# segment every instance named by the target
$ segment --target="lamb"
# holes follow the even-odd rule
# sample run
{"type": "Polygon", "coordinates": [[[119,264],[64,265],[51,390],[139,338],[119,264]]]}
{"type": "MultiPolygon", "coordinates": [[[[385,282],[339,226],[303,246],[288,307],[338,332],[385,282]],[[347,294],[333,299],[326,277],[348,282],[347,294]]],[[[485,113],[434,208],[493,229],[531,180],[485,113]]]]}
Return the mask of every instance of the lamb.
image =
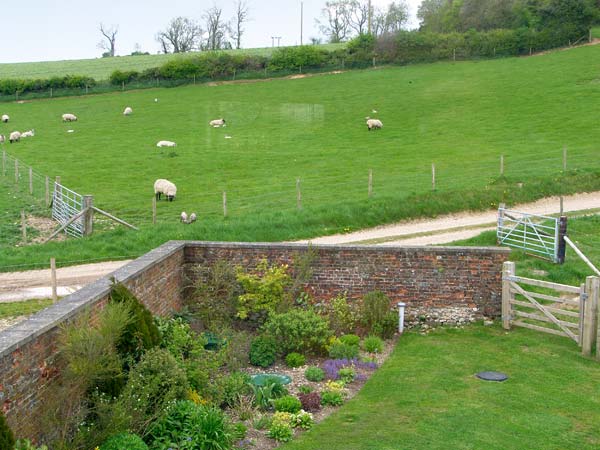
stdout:
{"type": "Polygon", "coordinates": [[[383,126],[381,121],[377,119],[373,119],[367,118],[366,125],[367,123],[368,131],[370,131],[373,129],[381,129],[383,126]]]}
{"type": "Polygon", "coordinates": [[[8,123],[10,118],[7,114],[3,114],[1,118],[2,122],[4,123],[8,123]]]}
{"type": "Polygon", "coordinates": [[[1,134],[0,135],[0,144],[4,143],[6,139],[5,135],[1,134]]]}
{"type": "Polygon", "coordinates": [[[18,131],[14,131],[10,133],[9,138],[9,143],[18,142],[19,142],[21,137],[21,133],[18,131]]]}
{"type": "Polygon", "coordinates": [[[163,193],[166,197],[167,201],[173,201],[176,195],[177,189],[174,183],[170,182],[169,180],[163,179],[157,179],[154,184],[154,189],[155,195],[157,200],[160,200],[163,193]]]}
{"type": "Polygon", "coordinates": [[[210,126],[215,127],[219,127],[223,126],[224,127],[226,126],[226,122],[224,118],[219,118],[221,119],[215,119],[210,121],[209,124],[210,126]]]}
{"type": "Polygon", "coordinates": [[[192,223],[196,221],[197,219],[196,213],[191,213],[191,215],[190,215],[188,223],[192,223]]]}
{"type": "Polygon", "coordinates": [[[35,131],[36,130],[32,129],[21,133],[21,138],[31,137],[35,136],[35,131]]]}
{"type": "Polygon", "coordinates": [[[132,108],[128,106],[128,107],[125,108],[123,112],[123,115],[131,115],[133,111],[132,112],[132,108]]]}
{"type": "Polygon", "coordinates": [[[77,121],[77,117],[73,114],[70,113],[66,113],[62,115],[62,119],[64,123],[65,122],[77,121]]]}
{"type": "Polygon", "coordinates": [[[161,140],[155,145],[158,147],[176,147],[177,144],[174,142],[165,140],[161,140]]]}
{"type": "Polygon", "coordinates": [[[182,223],[187,223],[188,221],[188,217],[186,212],[184,211],[183,211],[180,216],[180,219],[182,223]]]}

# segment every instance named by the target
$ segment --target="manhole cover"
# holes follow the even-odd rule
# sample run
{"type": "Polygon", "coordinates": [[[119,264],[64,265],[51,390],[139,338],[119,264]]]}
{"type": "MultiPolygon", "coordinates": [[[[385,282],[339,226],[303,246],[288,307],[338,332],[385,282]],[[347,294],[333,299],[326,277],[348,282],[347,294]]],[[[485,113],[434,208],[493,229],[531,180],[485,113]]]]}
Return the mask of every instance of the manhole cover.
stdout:
{"type": "Polygon", "coordinates": [[[483,380],[488,381],[495,381],[500,382],[504,381],[508,379],[508,376],[505,374],[500,372],[490,371],[484,371],[476,374],[476,377],[483,380]]]}

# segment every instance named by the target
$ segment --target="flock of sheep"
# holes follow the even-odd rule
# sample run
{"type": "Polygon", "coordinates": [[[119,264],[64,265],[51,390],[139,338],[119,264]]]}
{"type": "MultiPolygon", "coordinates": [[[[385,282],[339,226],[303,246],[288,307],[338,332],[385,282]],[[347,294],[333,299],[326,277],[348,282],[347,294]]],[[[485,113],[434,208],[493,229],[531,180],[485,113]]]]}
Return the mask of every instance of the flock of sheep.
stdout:
{"type": "MultiPolygon", "coordinates": [[[[21,138],[33,137],[35,135],[35,131],[36,130],[32,129],[24,132],[14,131],[9,134],[9,143],[19,142],[21,138]]],[[[6,114],[1,115],[1,121],[4,123],[9,123],[10,117],[6,114]]],[[[0,134],[0,143],[4,143],[6,141],[6,137],[4,134],[0,134]]]]}

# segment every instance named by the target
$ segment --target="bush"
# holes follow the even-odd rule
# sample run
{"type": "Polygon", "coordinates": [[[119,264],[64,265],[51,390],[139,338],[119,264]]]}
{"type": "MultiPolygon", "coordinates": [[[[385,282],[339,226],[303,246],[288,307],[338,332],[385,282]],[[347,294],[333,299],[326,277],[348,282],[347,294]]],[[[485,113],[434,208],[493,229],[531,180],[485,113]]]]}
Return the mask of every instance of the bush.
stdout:
{"type": "Polygon", "coordinates": [[[330,327],[337,335],[347,333],[353,332],[355,331],[358,318],[357,312],[353,306],[348,301],[345,293],[339,295],[331,300],[330,304],[328,307],[327,314],[329,319],[330,327]]]}
{"type": "Polygon", "coordinates": [[[15,450],[48,450],[48,447],[45,445],[37,446],[32,443],[29,439],[18,439],[15,444],[14,449],[15,450]]]}
{"type": "Polygon", "coordinates": [[[301,401],[296,397],[290,395],[286,395],[273,401],[273,404],[276,411],[295,413],[299,411],[302,407],[301,401]]]}
{"type": "Polygon", "coordinates": [[[12,449],[15,444],[15,439],[12,431],[8,425],[5,418],[4,414],[0,411],[0,449],[12,449]]]}
{"type": "Polygon", "coordinates": [[[277,342],[273,338],[266,336],[259,336],[252,341],[249,355],[250,363],[256,366],[264,367],[268,367],[275,363],[276,356],[277,342]]]}
{"type": "Polygon", "coordinates": [[[251,379],[247,373],[241,372],[235,372],[219,379],[218,384],[220,385],[222,392],[220,404],[232,407],[237,402],[239,397],[251,393],[250,383],[251,379]]]}
{"type": "Polygon", "coordinates": [[[373,327],[377,324],[383,321],[384,317],[390,312],[390,299],[383,293],[379,291],[374,291],[365,295],[362,300],[361,317],[364,324],[368,331],[372,331],[373,327]]]}
{"type": "Polygon", "coordinates": [[[307,430],[311,428],[314,424],[314,420],[313,415],[309,412],[302,410],[292,416],[291,423],[292,427],[296,428],[298,427],[307,430]]]}
{"type": "Polygon", "coordinates": [[[276,412],[273,416],[269,429],[268,436],[280,442],[286,442],[292,439],[293,433],[291,421],[292,421],[292,414],[285,412],[276,412]]]}
{"type": "Polygon", "coordinates": [[[321,404],[324,406],[339,406],[343,404],[343,394],[340,392],[328,391],[324,391],[321,395],[321,404]]]}
{"type": "Polygon", "coordinates": [[[328,61],[329,53],[315,46],[305,45],[303,46],[289,47],[279,48],[273,53],[269,62],[269,66],[270,70],[283,70],[307,68],[316,68],[321,67],[328,61]]]}
{"type": "Polygon", "coordinates": [[[313,412],[317,411],[321,409],[321,395],[317,392],[310,392],[308,393],[299,393],[298,397],[302,405],[302,409],[306,411],[313,412]]]}
{"type": "Polygon", "coordinates": [[[290,353],[286,356],[286,362],[287,366],[293,368],[300,367],[304,365],[306,361],[306,358],[301,354],[294,352],[290,353]]]}
{"type": "Polygon", "coordinates": [[[306,369],[304,374],[307,380],[315,382],[319,382],[323,380],[325,375],[324,371],[320,368],[315,366],[311,366],[306,369]]]}
{"type": "Polygon", "coordinates": [[[332,345],[330,346],[329,353],[330,358],[335,359],[352,359],[357,357],[359,353],[359,347],[354,345],[348,345],[336,339],[332,345]]]}
{"type": "Polygon", "coordinates": [[[347,334],[339,337],[339,339],[342,343],[350,346],[354,346],[359,347],[360,345],[360,337],[354,334],[347,334]]]}
{"type": "Polygon", "coordinates": [[[274,400],[287,394],[287,390],[278,378],[272,377],[268,377],[264,380],[264,384],[260,386],[254,384],[250,384],[253,392],[255,405],[263,410],[271,407],[274,400]]]}
{"type": "Polygon", "coordinates": [[[121,433],[111,437],[100,446],[98,450],[121,450],[125,449],[130,450],[148,450],[148,447],[144,441],[138,436],[134,434],[125,433],[121,433]]]}
{"type": "Polygon", "coordinates": [[[366,352],[373,353],[381,353],[383,350],[383,343],[382,339],[377,336],[369,336],[363,340],[363,348],[366,352]]]}
{"type": "Polygon", "coordinates": [[[345,368],[341,368],[338,372],[338,376],[339,380],[345,384],[346,384],[350,383],[354,381],[356,375],[356,371],[351,367],[343,367],[345,368]]]}
{"type": "Polygon", "coordinates": [[[314,389],[312,386],[308,385],[301,385],[299,388],[299,392],[305,394],[310,393],[314,391],[314,389]]]}
{"type": "Polygon", "coordinates": [[[284,354],[295,352],[306,354],[322,354],[329,339],[332,333],[329,329],[327,321],[312,311],[297,309],[293,309],[286,313],[272,315],[263,327],[264,333],[272,337],[276,340],[279,354],[284,354]]]}
{"type": "Polygon", "coordinates": [[[381,321],[377,323],[373,326],[372,331],[375,335],[379,336],[384,339],[391,339],[394,335],[397,329],[398,325],[398,315],[392,312],[388,312],[381,321]]]}

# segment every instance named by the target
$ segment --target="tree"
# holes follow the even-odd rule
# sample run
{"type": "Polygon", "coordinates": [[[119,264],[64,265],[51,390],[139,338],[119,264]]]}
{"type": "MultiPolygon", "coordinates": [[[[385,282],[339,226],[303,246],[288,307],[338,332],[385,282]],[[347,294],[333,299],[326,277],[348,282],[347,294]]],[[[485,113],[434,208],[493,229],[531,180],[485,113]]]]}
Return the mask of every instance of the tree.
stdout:
{"type": "Polygon", "coordinates": [[[326,2],[321,14],[324,19],[323,23],[317,20],[320,30],[327,36],[330,43],[338,43],[346,40],[349,36],[351,31],[350,22],[350,18],[353,0],[332,0],[326,2]]]}
{"type": "Polygon", "coordinates": [[[406,24],[408,20],[408,8],[405,2],[403,0],[398,2],[393,2],[389,4],[387,12],[385,18],[385,33],[396,33],[400,31],[406,24]]]}
{"type": "Polygon", "coordinates": [[[118,32],[118,26],[113,25],[109,28],[105,28],[101,22],[100,27],[100,31],[104,38],[103,40],[98,43],[98,48],[105,50],[104,56],[115,57],[115,50],[116,36],[118,32]]]}
{"type": "Polygon", "coordinates": [[[249,9],[247,5],[244,0],[238,0],[236,4],[236,10],[235,15],[233,19],[234,26],[232,32],[232,37],[235,42],[235,46],[237,49],[241,48],[241,38],[244,33],[243,24],[249,20],[248,13],[249,15],[249,9]]]}
{"type": "Polygon", "coordinates": [[[169,24],[166,30],[159,32],[156,36],[156,40],[160,43],[163,53],[181,53],[190,51],[198,47],[199,40],[202,33],[200,26],[190,19],[185,17],[175,17],[169,24]]]}
{"type": "Polygon", "coordinates": [[[227,33],[229,29],[229,25],[221,20],[222,13],[222,9],[215,4],[214,6],[205,12],[203,16],[207,29],[207,34],[208,34],[204,48],[208,50],[218,50],[231,48],[231,44],[227,40],[227,33]]]}
{"type": "Polygon", "coordinates": [[[367,31],[369,16],[369,2],[360,2],[357,0],[355,0],[350,3],[349,20],[349,26],[355,31],[357,35],[361,35],[366,33],[367,31]]]}

